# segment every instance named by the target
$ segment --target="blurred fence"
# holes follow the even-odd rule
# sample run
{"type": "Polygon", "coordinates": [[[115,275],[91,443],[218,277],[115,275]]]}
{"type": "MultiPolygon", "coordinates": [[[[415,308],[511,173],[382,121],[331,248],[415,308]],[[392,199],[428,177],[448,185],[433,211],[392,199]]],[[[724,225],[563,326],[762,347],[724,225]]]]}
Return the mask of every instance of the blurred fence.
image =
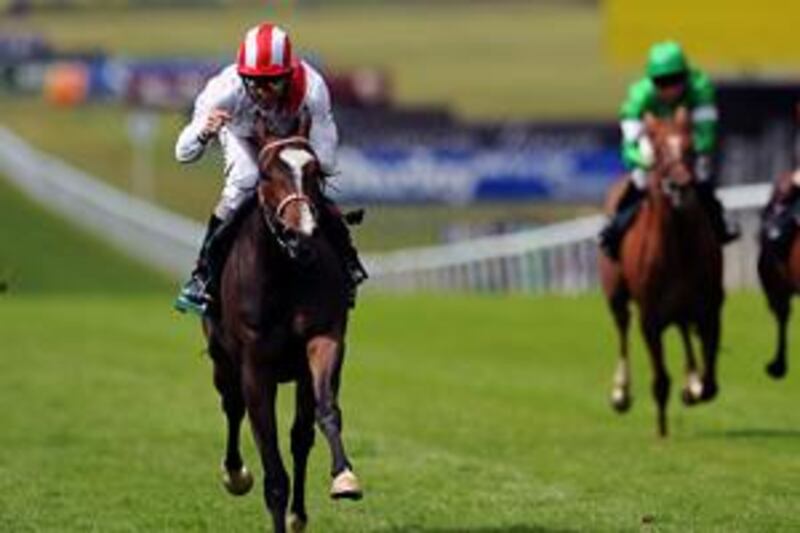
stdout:
{"type": "MultiPolygon", "coordinates": [[[[593,289],[598,285],[595,236],[602,221],[601,217],[593,216],[522,232],[467,241],[455,244],[375,255],[366,258],[372,278],[368,285],[377,290],[416,291],[540,292],[577,293],[593,289]]],[[[202,234],[201,225],[119,191],[53,157],[37,151],[5,128],[0,127],[0,172],[35,199],[65,216],[70,220],[153,266],[177,276],[186,275],[197,252],[202,234]]],[[[744,238],[726,249],[726,285],[733,288],[756,286],[756,273],[758,210],[766,203],[769,193],[769,184],[736,186],[720,192],[723,200],[740,219],[744,228],[744,238]]]]}
{"type": "MultiPolygon", "coordinates": [[[[595,289],[599,286],[597,234],[604,217],[597,215],[506,235],[481,238],[453,244],[388,253],[370,258],[371,286],[385,290],[409,292],[424,291],[510,292],[575,294],[595,289]]],[[[769,198],[771,184],[753,184],[720,190],[721,199],[742,224],[743,238],[725,249],[725,283],[728,288],[745,288],[758,286],[756,263],[758,248],[757,237],[760,210],[769,198]]]]}
{"type": "MultiPolygon", "coordinates": [[[[9,179],[31,197],[83,228],[109,242],[127,253],[160,270],[175,275],[185,275],[192,265],[201,241],[203,228],[198,224],[122,192],[52,156],[39,152],[5,128],[0,127],[0,174],[9,179]]],[[[24,229],[20,229],[20,237],[24,239],[24,229]]],[[[42,250],[44,259],[48,251],[42,250]]]]}

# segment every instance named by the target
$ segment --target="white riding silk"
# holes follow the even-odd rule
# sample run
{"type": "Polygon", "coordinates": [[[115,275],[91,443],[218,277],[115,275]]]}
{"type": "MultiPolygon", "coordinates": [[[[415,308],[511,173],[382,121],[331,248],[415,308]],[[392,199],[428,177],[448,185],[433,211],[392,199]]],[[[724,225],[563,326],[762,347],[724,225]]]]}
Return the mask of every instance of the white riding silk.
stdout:
{"type": "MultiPolygon", "coordinates": [[[[196,100],[192,120],[180,133],[175,148],[175,158],[182,163],[189,163],[197,160],[204,154],[206,146],[200,136],[209,115],[214,109],[223,109],[231,115],[231,120],[220,129],[218,139],[223,152],[225,183],[220,200],[215,209],[215,215],[225,221],[258,183],[259,173],[256,153],[249,140],[255,136],[256,119],[265,113],[249,96],[234,65],[229,65],[209,81],[196,100]]],[[[304,61],[303,66],[306,76],[306,88],[300,108],[308,111],[311,121],[309,133],[309,142],[319,161],[324,173],[334,173],[336,165],[336,151],[338,147],[338,133],[332,112],[328,88],[322,76],[304,61]]],[[[297,118],[274,114],[265,118],[269,121],[278,122],[297,118]]]]}

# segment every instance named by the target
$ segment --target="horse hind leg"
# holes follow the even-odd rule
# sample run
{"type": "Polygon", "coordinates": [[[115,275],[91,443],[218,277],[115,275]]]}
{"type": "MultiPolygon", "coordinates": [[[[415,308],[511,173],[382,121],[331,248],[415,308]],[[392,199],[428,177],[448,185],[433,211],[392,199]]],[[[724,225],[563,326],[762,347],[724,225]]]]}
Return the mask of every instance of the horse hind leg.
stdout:
{"type": "Polygon", "coordinates": [[[314,393],[316,404],[316,420],[329,445],[332,458],[332,482],[330,496],[335,499],[360,499],[363,494],[358,479],[353,472],[352,466],[346,455],[341,435],[342,427],[341,415],[337,400],[337,392],[343,353],[343,346],[340,340],[329,336],[317,336],[308,342],[308,356],[313,382],[314,393]]]}
{"type": "Polygon", "coordinates": [[[241,456],[239,443],[241,425],[245,412],[245,408],[239,373],[229,357],[219,345],[212,341],[210,345],[210,350],[214,363],[214,383],[221,397],[221,404],[227,420],[227,433],[226,452],[221,467],[223,484],[229,493],[238,496],[246,494],[251,490],[253,483],[253,476],[246,467],[241,456]]]}
{"type": "Polygon", "coordinates": [[[621,414],[628,411],[632,402],[630,379],[629,343],[628,334],[630,319],[629,299],[626,291],[620,287],[609,301],[610,306],[618,333],[619,343],[619,357],[614,375],[611,396],[611,404],[614,410],[621,414]]]}
{"type": "Polygon", "coordinates": [[[313,389],[310,376],[304,375],[298,381],[296,387],[295,417],[291,432],[291,448],[294,465],[294,474],[292,488],[292,499],[290,507],[290,513],[287,518],[287,529],[292,533],[299,533],[305,530],[308,520],[305,503],[305,488],[308,457],[314,442],[315,405],[313,389]]]}
{"type": "Polygon", "coordinates": [[[685,374],[686,379],[682,393],[682,400],[685,405],[690,406],[696,405],[701,399],[703,387],[700,375],[697,368],[697,364],[693,345],[689,328],[687,324],[683,322],[679,327],[684,346],[686,359],[685,374]]]}

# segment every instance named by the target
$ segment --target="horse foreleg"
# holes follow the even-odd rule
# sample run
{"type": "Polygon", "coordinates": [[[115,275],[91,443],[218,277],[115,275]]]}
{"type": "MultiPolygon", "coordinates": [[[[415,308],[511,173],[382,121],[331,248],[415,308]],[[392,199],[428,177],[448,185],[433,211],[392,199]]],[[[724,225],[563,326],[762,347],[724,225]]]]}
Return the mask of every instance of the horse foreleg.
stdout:
{"type": "Polygon", "coordinates": [[[308,457],[314,441],[315,400],[310,376],[304,375],[298,380],[295,393],[296,398],[295,409],[295,417],[291,432],[291,449],[293,457],[294,471],[292,490],[291,512],[287,520],[288,530],[295,533],[303,532],[308,521],[305,503],[305,487],[308,457]]]}
{"type": "Polygon", "coordinates": [[[682,393],[682,399],[684,404],[688,406],[697,404],[700,400],[702,393],[702,384],[700,376],[697,369],[697,364],[693,344],[691,338],[689,327],[686,323],[681,323],[679,327],[680,332],[684,346],[686,359],[685,372],[685,384],[682,393]]]}
{"type": "Polygon", "coordinates": [[[785,376],[787,371],[786,345],[787,341],[787,325],[791,310],[790,301],[793,289],[786,279],[786,273],[782,270],[778,259],[768,251],[762,250],[758,263],[758,273],[769,307],[777,322],[777,346],[774,358],[766,365],[766,372],[775,379],[779,379],[785,376]]]}
{"type": "Polygon", "coordinates": [[[252,488],[253,480],[252,475],[244,465],[240,452],[239,440],[241,423],[244,417],[245,409],[239,374],[229,357],[220,346],[212,342],[210,347],[210,351],[214,362],[213,378],[214,384],[220,395],[222,408],[226,416],[227,428],[226,452],[221,466],[223,483],[230,494],[237,495],[244,495],[252,488]]]}
{"type": "Polygon", "coordinates": [[[316,408],[316,420],[329,445],[332,458],[332,471],[333,481],[330,494],[332,498],[360,499],[362,495],[361,488],[345,452],[341,434],[341,413],[338,407],[336,391],[343,354],[340,339],[329,336],[319,336],[310,340],[307,347],[308,358],[312,376],[316,408]]]}
{"type": "Polygon", "coordinates": [[[789,292],[781,292],[768,295],[770,308],[777,321],[777,346],[774,358],[766,367],[767,374],[776,379],[782,378],[786,375],[788,368],[786,353],[787,349],[787,326],[791,311],[791,305],[790,301],[791,295],[789,292]]]}
{"type": "Polygon", "coordinates": [[[619,341],[619,357],[613,379],[611,398],[612,407],[619,413],[624,413],[629,409],[632,401],[630,390],[630,374],[629,349],[628,334],[630,319],[629,299],[626,291],[618,289],[609,302],[617,330],[619,341]]]}
{"type": "Polygon", "coordinates": [[[275,532],[282,533],[286,531],[286,512],[288,504],[289,478],[282,461],[278,443],[275,407],[278,383],[264,378],[265,372],[261,366],[254,362],[262,354],[252,351],[246,361],[242,375],[245,402],[253,433],[260,455],[264,472],[263,492],[266,506],[272,517],[275,532]]]}
{"type": "Polygon", "coordinates": [[[661,437],[666,437],[668,432],[667,427],[666,410],[670,386],[670,379],[668,375],[664,361],[663,345],[661,335],[661,330],[657,326],[648,324],[643,320],[642,330],[648,349],[653,370],[652,391],[657,407],[657,423],[658,435],[661,437]]]}

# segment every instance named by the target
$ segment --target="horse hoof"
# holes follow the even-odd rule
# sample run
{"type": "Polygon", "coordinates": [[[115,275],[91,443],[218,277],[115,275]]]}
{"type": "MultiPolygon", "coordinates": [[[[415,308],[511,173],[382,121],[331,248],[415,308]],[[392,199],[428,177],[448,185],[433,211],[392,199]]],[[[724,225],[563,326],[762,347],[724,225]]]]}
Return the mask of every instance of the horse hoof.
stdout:
{"type": "Polygon", "coordinates": [[[709,402],[713,400],[717,396],[718,392],[718,386],[714,383],[704,383],[702,389],[702,393],[699,399],[704,402],[709,402]]]}
{"type": "Polygon", "coordinates": [[[697,405],[700,401],[699,396],[694,393],[693,391],[688,388],[684,388],[682,391],[682,395],[681,398],[684,405],[689,407],[697,405]]]}
{"type": "Polygon", "coordinates": [[[286,526],[288,531],[292,533],[301,533],[305,531],[307,524],[307,520],[302,518],[296,513],[290,513],[287,517],[286,522],[286,526]]]}
{"type": "Polygon", "coordinates": [[[780,363],[776,361],[773,361],[766,366],[766,371],[769,376],[775,379],[779,379],[784,378],[787,372],[786,365],[780,363]]]}
{"type": "Polygon", "coordinates": [[[222,480],[225,487],[230,494],[237,496],[245,495],[250,491],[253,485],[253,476],[243,464],[239,470],[228,470],[223,463],[222,468],[222,480]]]}
{"type": "Polygon", "coordinates": [[[350,469],[345,469],[334,478],[331,487],[330,496],[334,499],[341,499],[360,500],[363,495],[358,479],[350,469]]]}
{"type": "Polygon", "coordinates": [[[611,399],[611,403],[612,407],[616,412],[621,414],[627,412],[630,408],[632,403],[630,395],[621,389],[616,389],[612,392],[611,399]]]}

